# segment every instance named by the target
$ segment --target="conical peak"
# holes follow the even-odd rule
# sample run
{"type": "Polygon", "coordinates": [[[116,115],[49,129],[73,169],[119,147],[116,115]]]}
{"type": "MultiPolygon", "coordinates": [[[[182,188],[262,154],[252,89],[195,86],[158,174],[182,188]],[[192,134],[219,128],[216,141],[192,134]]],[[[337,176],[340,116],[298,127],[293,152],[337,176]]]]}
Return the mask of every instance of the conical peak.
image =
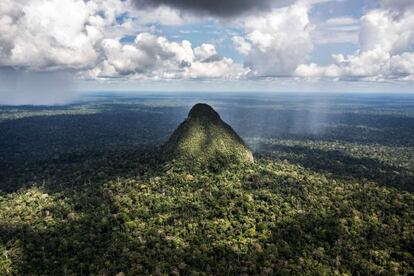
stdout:
{"type": "Polygon", "coordinates": [[[221,119],[219,115],[210,105],[202,103],[197,103],[197,104],[193,106],[188,115],[189,120],[190,119],[205,119],[213,121],[217,121],[221,119]]]}
{"type": "Polygon", "coordinates": [[[182,122],[163,146],[163,151],[167,159],[196,160],[208,164],[219,164],[224,160],[229,163],[236,162],[253,162],[253,155],[248,147],[238,135],[229,125],[222,121],[219,115],[210,105],[199,103],[192,107],[186,120],[182,122]]]}

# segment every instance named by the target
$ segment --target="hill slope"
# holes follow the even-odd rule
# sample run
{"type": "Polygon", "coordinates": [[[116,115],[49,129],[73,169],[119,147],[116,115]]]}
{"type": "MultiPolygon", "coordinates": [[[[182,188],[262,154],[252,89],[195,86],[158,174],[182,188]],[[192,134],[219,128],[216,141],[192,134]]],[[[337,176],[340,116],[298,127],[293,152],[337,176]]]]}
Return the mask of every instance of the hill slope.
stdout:
{"type": "Polygon", "coordinates": [[[253,156],[248,147],[240,137],[229,125],[222,121],[219,115],[213,108],[206,104],[198,103],[190,111],[188,117],[175,131],[167,142],[163,147],[163,151],[168,158],[194,160],[205,162],[210,162],[220,160],[239,162],[253,162],[253,156]]]}

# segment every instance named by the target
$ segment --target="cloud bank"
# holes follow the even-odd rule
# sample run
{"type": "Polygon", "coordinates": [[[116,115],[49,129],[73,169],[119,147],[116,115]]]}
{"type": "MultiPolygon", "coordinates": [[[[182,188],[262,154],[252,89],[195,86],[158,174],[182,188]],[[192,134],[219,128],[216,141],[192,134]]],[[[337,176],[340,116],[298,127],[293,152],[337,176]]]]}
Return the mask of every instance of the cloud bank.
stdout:
{"type": "MultiPolygon", "coordinates": [[[[379,82],[389,81],[404,82],[414,81],[414,2],[410,0],[381,0],[375,9],[367,9],[362,16],[333,15],[326,19],[315,17],[317,8],[339,0],[255,0],[192,1],[178,0],[18,0],[0,2],[0,68],[0,76],[5,80],[6,71],[11,70],[18,75],[45,73],[49,72],[51,77],[60,79],[53,72],[64,72],[67,79],[78,81],[143,80],[235,80],[246,81],[267,78],[289,78],[303,80],[362,81],[379,82]],[[320,62],[317,57],[322,52],[321,47],[339,45],[338,50],[328,61],[320,62]],[[169,34],[172,28],[181,29],[179,34],[185,37],[169,34]],[[341,52],[341,48],[351,45],[352,51],[341,52]],[[212,39],[212,32],[221,33],[222,37],[212,39]]],[[[2,91],[17,91],[12,86],[4,84],[2,91]]],[[[38,78],[32,78],[35,87],[38,78]]]]}
{"type": "Polygon", "coordinates": [[[370,11],[360,19],[359,45],[359,49],[356,53],[349,55],[337,54],[333,56],[334,63],[326,66],[320,66],[316,64],[302,64],[296,70],[296,75],[303,77],[324,77],[356,80],[358,79],[383,81],[386,80],[414,80],[414,5],[412,1],[391,1],[385,0],[382,4],[381,8],[370,11]]]}
{"type": "Polygon", "coordinates": [[[125,45],[115,39],[106,39],[102,41],[102,46],[104,57],[103,61],[96,67],[86,73],[86,77],[99,78],[116,78],[127,76],[138,79],[178,79],[182,78],[186,79],[211,78],[239,78],[246,73],[246,69],[239,65],[234,63],[231,59],[218,56],[215,46],[211,44],[204,44],[194,48],[189,41],[184,40],[180,42],[172,42],[164,37],[159,37],[149,33],[142,33],[135,37],[134,43],[125,45]]]}

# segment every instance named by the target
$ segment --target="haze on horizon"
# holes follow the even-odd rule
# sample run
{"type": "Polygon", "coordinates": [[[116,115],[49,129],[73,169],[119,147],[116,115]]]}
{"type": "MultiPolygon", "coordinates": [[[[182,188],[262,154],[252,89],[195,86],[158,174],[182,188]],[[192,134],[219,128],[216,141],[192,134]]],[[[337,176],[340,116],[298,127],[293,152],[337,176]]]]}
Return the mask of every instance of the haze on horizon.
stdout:
{"type": "Polygon", "coordinates": [[[83,92],[102,91],[266,91],[327,92],[388,92],[392,93],[413,92],[414,70],[414,2],[409,0],[266,0],[220,1],[156,0],[109,0],[22,0],[18,1],[3,1],[0,5],[0,104],[56,104],[68,102],[83,92]]]}

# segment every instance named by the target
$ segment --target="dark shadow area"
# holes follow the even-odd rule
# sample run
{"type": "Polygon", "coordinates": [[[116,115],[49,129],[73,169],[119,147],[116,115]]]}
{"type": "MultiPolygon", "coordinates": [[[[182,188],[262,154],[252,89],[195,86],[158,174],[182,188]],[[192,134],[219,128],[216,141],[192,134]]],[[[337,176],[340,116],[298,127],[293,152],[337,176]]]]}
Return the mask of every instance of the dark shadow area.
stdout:
{"type": "Polygon", "coordinates": [[[78,182],[80,175],[89,175],[91,179],[97,175],[108,176],[105,170],[109,170],[117,176],[128,174],[128,169],[135,168],[143,156],[153,155],[160,143],[167,139],[180,118],[179,112],[175,109],[165,113],[152,108],[150,112],[125,110],[121,108],[100,113],[85,115],[71,115],[39,116],[7,121],[0,123],[0,190],[6,192],[15,191],[24,186],[29,186],[34,183],[57,183],[61,186],[73,185],[68,183],[78,182]]]}
{"type": "Polygon", "coordinates": [[[298,164],[304,167],[320,173],[327,173],[331,175],[335,178],[348,179],[355,179],[362,182],[367,181],[373,181],[382,186],[391,187],[401,190],[412,192],[414,191],[414,177],[413,172],[403,168],[390,165],[375,159],[367,158],[357,158],[340,151],[334,150],[333,151],[314,149],[302,146],[296,146],[274,145],[267,144],[260,146],[258,151],[259,155],[274,158],[281,160],[287,160],[292,163],[298,164]]]}
{"type": "Polygon", "coordinates": [[[10,193],[34,185],[41,186],[51,192],[58,192],[72,189],[78,186],[89,185],[92,183],[98,183],[103,180],[113,180],[122,177],[127,177],[138,178],[149,171],[156,171],[159,166],[158,157],[159,151],[157,147],[143,147],[140,149],[122,149],[99,151],[86,151],[82,153],[73,153],[61,154],[58,158],[50,160],[35,161],[24,163],[24,166],[14,165],[11,170],[0,174],[0,189],[4,192],[10,193]]]}
{"type": "MultiPolygon", "coordinates": [[[[21,205],[31,209],[32,214],[23,213],[28,221],[19,218],[16,223],[8,224],[0,220],[0,244],[8,248],[7,252],[12,252],[14,248],[18,254],[8,256],[12,261],[15,269],[14,274],[21,275],[83,275],[98,274],[102,275],[115,274],[127,268],[132,269],[132,261],[123,259],[123,252],[130,249],[128,241],[122,233],[126,219],[120,212],[120,206],[114,201],[113,194],[119,192],[112,187],[122,188],[126,186],[125,180],[131,181],[135,184],[143,181],[160,172],[160,167],[157,156],[158,148],[143,149],[137,150],[117,150],[101,152],[86,152],[82,154],[64,154],[54,161],[41,164],[33,164],[22,171],[22,175],[2,179],[3,192],[18,192],[19,189],[37,187],[49,197],[58,197],[52,205],[33,202],[30,195],[21,201],[21,205]],[[24,180],[21,186],[13,180],[20,177],[24,180]],[[47,224],[52,220],[58,223],[47,224]]],[[[142,254],[139,248],[136,254],[142,254]]]]}
{"type": "MultiPolygon", "coordinates": [[[[71,206],[74,210],[69,210],[60,205],[50,206],[44,206],[41,210],[44,222],[52,218],[61,222],[43,227],[41,221],[35,225],[25,224],[8,225],[0,221],[0,242],[10,248],[16,248],[19,254],[13,260],[14,265],[18,270],[14,272],[19,275],[85,275],[91,272],[91,264],[100,264],[102,259],[112,260],[116,258],[115,252],[107,252],[110,245],[115,242],[114,231],[118,231],[113,227],[118,225],[113,214],[118,214],[118,208],[113,202],[111,196],[98,182],[87,187],[73,187],[59,193],[61,199],[71,206]]],[[[104,274],[109,272],[102,267],[96,267],[95,273],[104,274]]],[[[53,194],[50,190],[49,194],[53,194]]]]}
{"type": "MultiPolygon", "coordinates": [[[[201,206],[191,202],[181,204],[180,208],[162,209],[162,201],[160,206],[151,206],[151,211],[147,216],[155,216],[167,211],[172,212],[167,220],[143,227],[139,225],[151,220],[151,217],[137,215],[131,218],[119,211],[118,205],[113,201],[110,190],[102,189],[98,186],[71,200],[81,218],[71,220],[71,215],[62,210],[50,210],[53,216],[61,216],[65,221],[61,224],[35,231],[29,226],[16,226],[0,224],[0,243],[17,246],[23,251],[19,259],[15,260],[19,267],[17,274],[26,275],[86,275],[93,274],[112,275],[122,272],[129,274],[188,274],[204,272],[211,274],[274,274],[281,275],[304,274],[331,274],[336,270],[353,274],[376,274],[384,264],[382,259],[375,259],[372,255],[373,250],[386,250],[394,248],[386,259],[405,263],[405,267],[399,267],[400,271],[409,271],[409,263],[412,258],[406,253],[413,249],[414,243],[405,236],[405,242],[396,248],[396,240],[392,234],[398,232],[398,224],[388,225],[367,224],[357,227],[350,233],[340,221],[352,217],[350,209],[343,208],[336,211],[316,210],[294,215],[287,215],[273,224],[261,218],[257,223],[256,230],[258,234],[250,234],[251,240],[242,240],[237,237],[249,235],[246,228],[236,224],[225,228],[211,222],[216,219],[229,219],[228,214],[233,212],[235,216],[249,216],[248,209],[243,208],[244,203],[222,193],[216,194],[217,198],[225,198],[221,204],[210,206],[207,200],[201,206]],[[233,208],[225,204],[230,202],[237,203],[233,208]],[[173,228],[188,232],[178,232],[172,232],[173,228]],[[189,223],[196,226],[188,229],[189,223]]],[[[391,214],[397,210],[390,210],[391,214]]]]}

